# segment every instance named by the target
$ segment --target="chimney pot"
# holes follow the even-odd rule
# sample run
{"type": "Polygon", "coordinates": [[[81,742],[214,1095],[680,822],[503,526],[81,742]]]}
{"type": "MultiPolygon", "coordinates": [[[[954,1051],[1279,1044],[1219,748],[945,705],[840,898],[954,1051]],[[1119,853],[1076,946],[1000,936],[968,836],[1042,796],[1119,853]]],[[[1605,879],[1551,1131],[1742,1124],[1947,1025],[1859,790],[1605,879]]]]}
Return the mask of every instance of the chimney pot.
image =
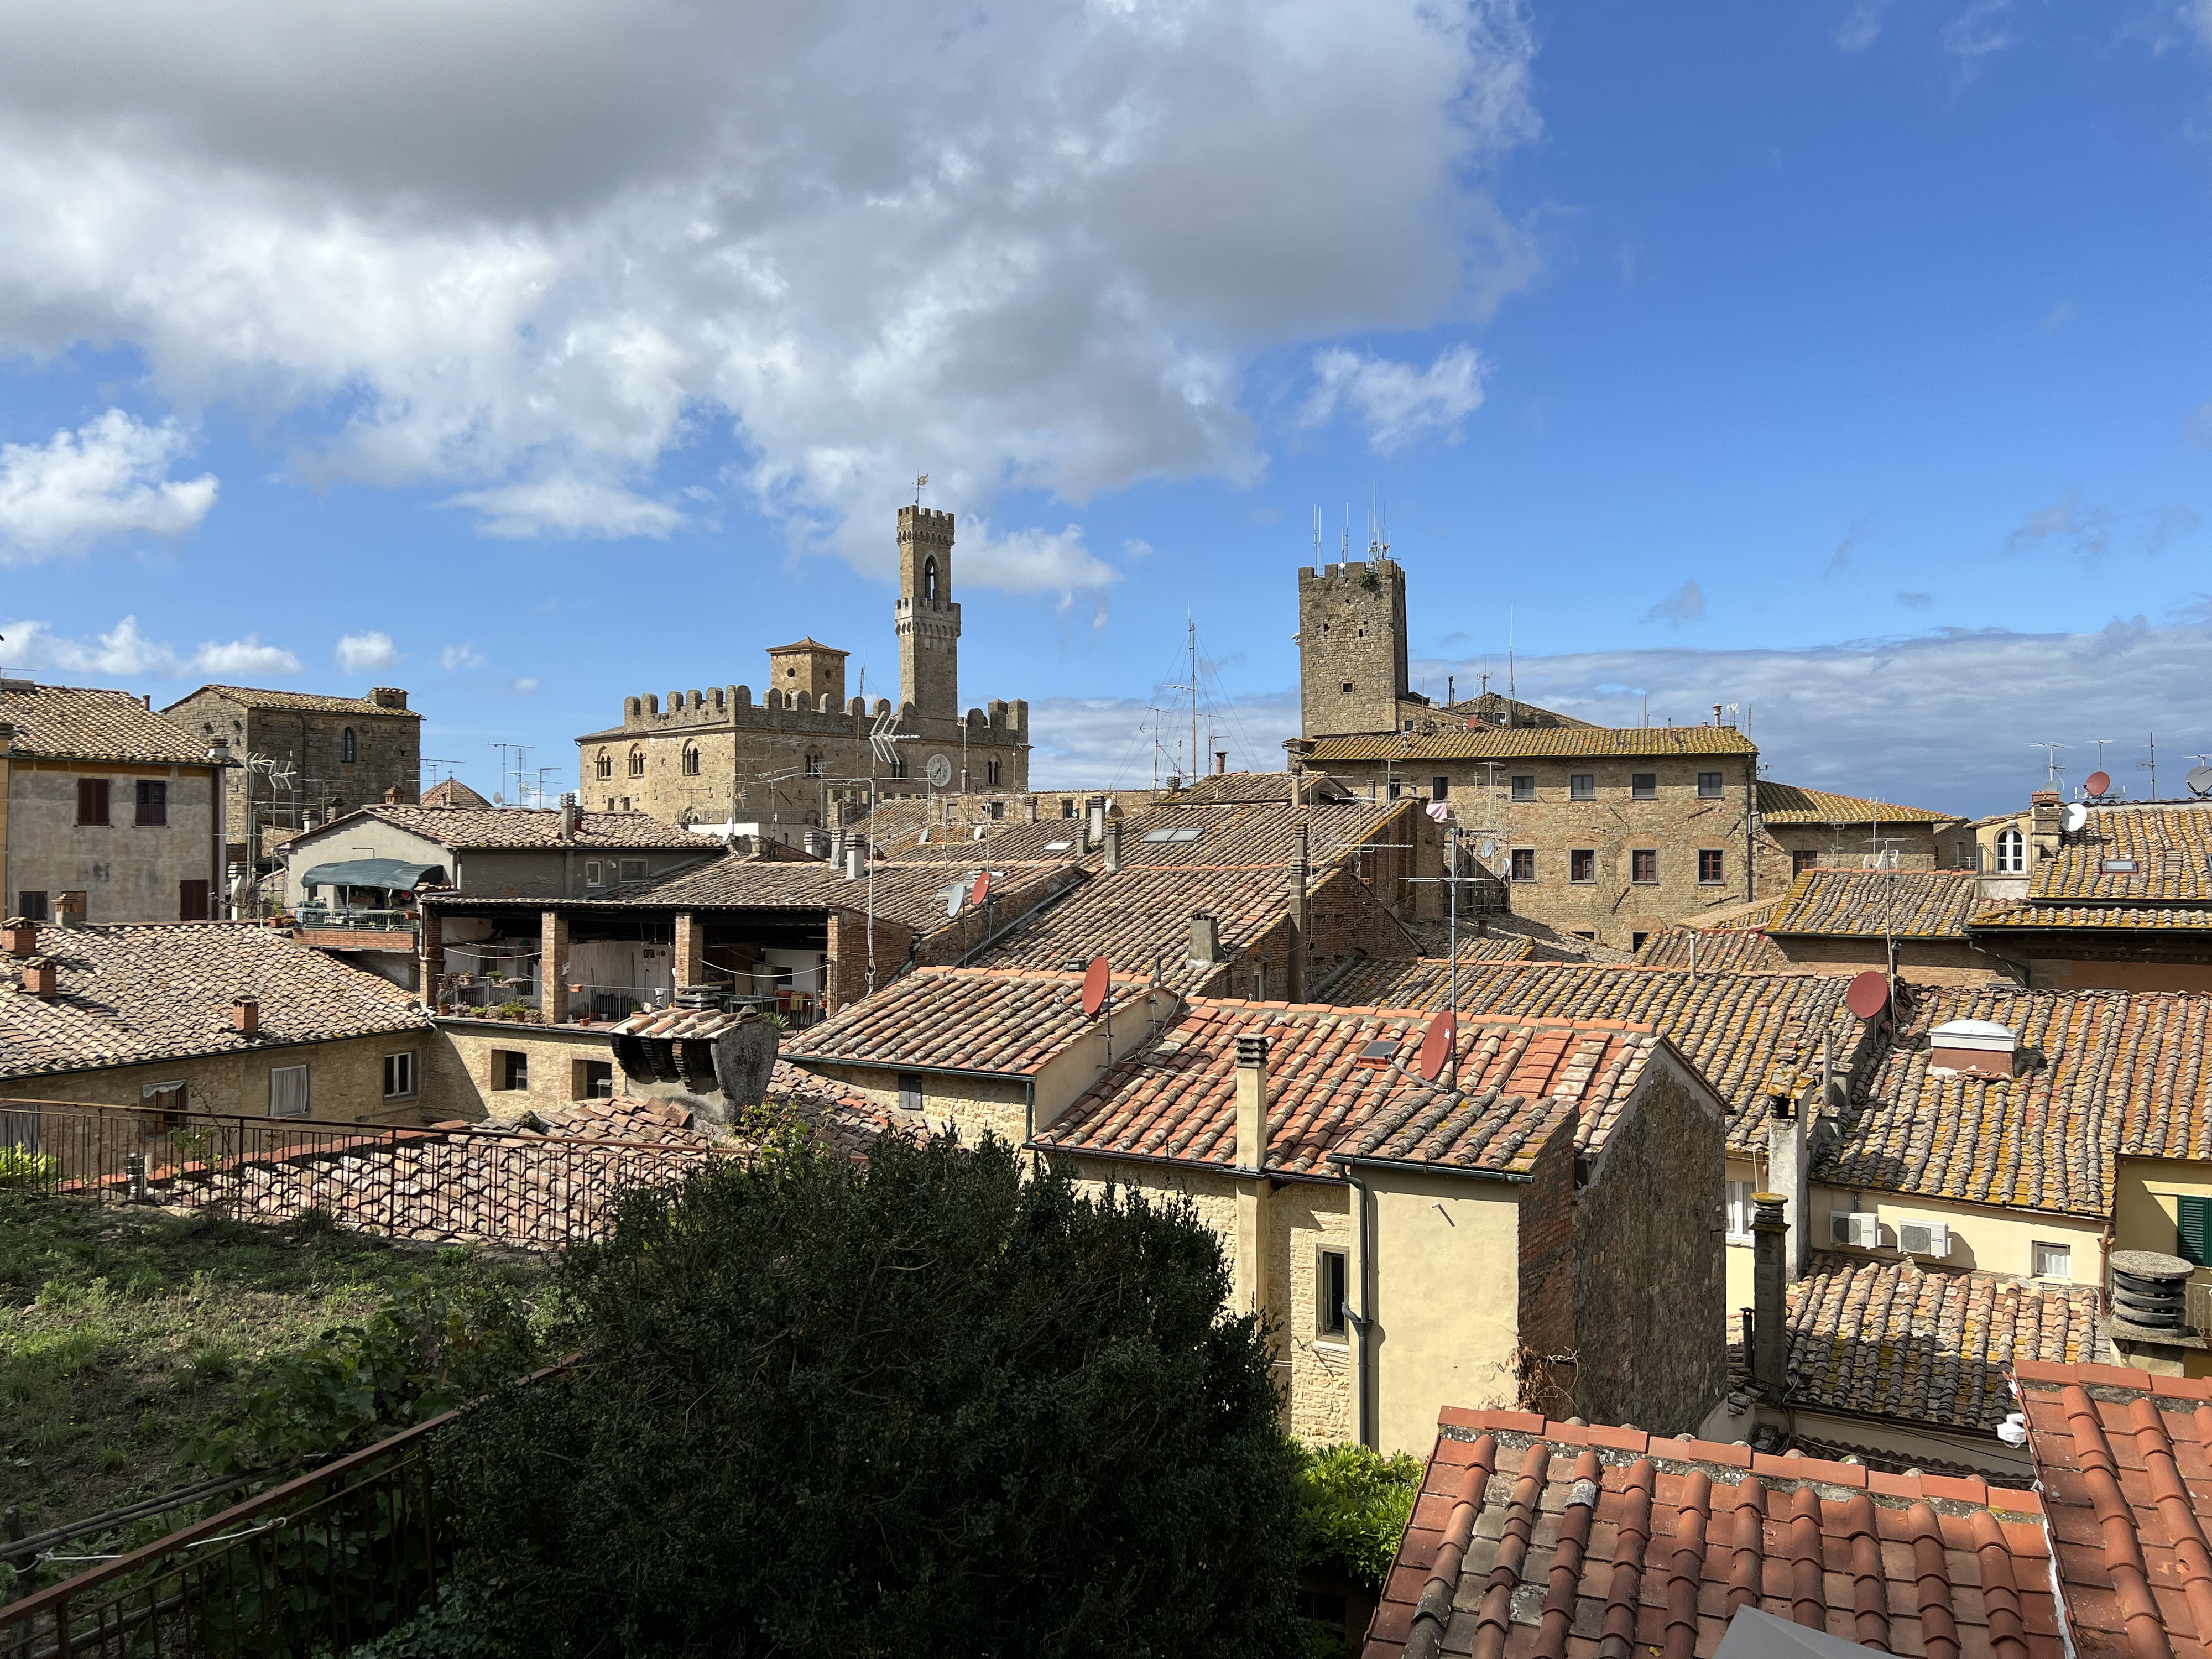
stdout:
{"type": "Polygon", "coordinates": [[[865,852],[864,843],[858,840],[849,840],[847,844],[844,855],[846,880],[855,881],[860,878],[865,852]]]}
{"type": "Polygon", "coordinates": [[[1104,868],[1109,872],[1119,872],[1122,868],[1121,827],[1120,822],[1109,819],[1106,823],[1103,834],[1104,868]]]}
{"type": "Polygon", "coordinates": [[[1236,1109],[1234,1164],[1240,1170],[1261,1170],[1265,1167],[1266,1148],[1268,1038],[1260,1034],[1246,1034],[1237,1036],[1236,1109]]]}
{"type": "Polygon", "coordinates": [[[234,999],[231,1006],[232,1023],[234,1030],[242,1035],[252,1036],[258,1033],[259,1023],[259,1006],[258,996],[240,995],[234,999]]]}
{"type": "Polygon", "coordinates": [[[44,957],[33,956],[25,960],[22,969],[22,984],[25,990],[33,996],[44,1000],[52,1000],[57,995],[57,970],[53,961],[44,957]]]}
{"type": "Polygon", "coordinates": [[[1212,965],[1221,960],[1218,922],[1208,912],[1194,912],[1190,919],[1188,961],[1194,965],[1212,965]]]}
{"type": "Polygon", "coordinates": [[[28,957],[36,954],[37,923],[27,918],[19,917],[8,920],[0,932],[0,946],[3,946],[9,954],[18,958],[28,957]]]}

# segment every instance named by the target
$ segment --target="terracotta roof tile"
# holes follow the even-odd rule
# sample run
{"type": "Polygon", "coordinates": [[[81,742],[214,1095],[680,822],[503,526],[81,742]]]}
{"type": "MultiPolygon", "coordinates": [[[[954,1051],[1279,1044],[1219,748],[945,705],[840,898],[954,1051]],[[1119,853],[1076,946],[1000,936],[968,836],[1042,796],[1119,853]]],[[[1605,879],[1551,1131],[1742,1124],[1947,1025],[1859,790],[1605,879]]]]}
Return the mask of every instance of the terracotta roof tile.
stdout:
{"type": "MultiPolygon", "coordinates": [[[[1817,1068],[1824,1033],[1832,1035],[1832,1056],[1838,1071],[1846,1069],[1864,1027],[1842,1004],[1848,980],[1816,975],[1738,974],[1631,967],[1531,963],[1474,967],[1462,971],[1462,1015],[1620,1021],[1650,1026],[1674,1044],[1719,1094],[1729,1109],[1729,1145],[1738,1151],[1765,1147],[1766,1107],[1761,1087],[1776,1070],[1810,1073],[1817,1068]]],[[[1405,971],[1395,975],[1377,970],[1361,988],[1376,1005],[1433,1010],[1446,1006],[1445,978],[1428,962],[1396,965],[1405,971]]]]}
{"type": "Polygon", "coordinates": [[[1432,1659],[1437,1654],[1476,1652],[1498,1659],[1583,1659],[1648,1650],[1677,1659],[1712,1656],[1741,1607],[1899,1653],[2023,1659],[2058,1650],[2058,1613],[2050,1592],[2050,1548],[2034,1494],[1987,1488],[1968,1501],[1929,1478],[1893,1478],[1877,1493],[1862,1467],[1801,1458],[1754,1458],[1747,1470],[1742,1449],[1687,1438],[1664,1439],[1551,1422],[1525,1413],[1445,1411],[1417,1506],[1363,1650],[1364,1659],[1432,1659]]]}
{"type": "Polygon", "coordinates": [[[58,996],[47,1001],[21,989],[19,961],[0,956],[0,1079],[255,1050],[377,1033],[427,1030],[432,1023],[405,990],[257,923],[179,923],[69,929],[41,926],[35,940],[37,954],[57,966],[58,996]],[[233,1030],[231,1000],[242,994],[259,999],[259,1033],[248,1037],[233,1030]]]}
{"type": "MultiPolygon", "coordinates": [[[[919,1066],[1029,1077],[1093,1026],[1081,1008],[1082,975],[975,969],[921,969],[908,974],[838,1015],[790,1038],[784,1051],[793,1061],[890,1066],[919,1066]]],[[[1144,981],[1117,981],[1116,998],[1141,994],[1144,981]]]]}
{"type": "Polygon", "coordinates": [[[1966,917],[1979,906],[1978,878],[1972,872],[1850,870],[1814,868],[1797,874],[1790,889],[1763,925],[1767,933],[1830,936],[1964,939],[1966,917]]]}
{"type": "Polygon", "coordinates": [[[1635,956],[1636,966],[1650,968],[1696,969],[1702,972],[1763,972],[1786,969],[1792,964],[1765,932],[1754,929],[1696,929],[1668,927],[1652,933],[1635,956]]]}
{"type": "MultiPolygon", "coordinates": [[[[352,714],[372,717],[422,720],[421,711],[386,707],[366,698],[276,690],[247,688],[222,684],[209,684],[189,695],[215,692],[247,708],[352,714]]],[[[176,708],[190,697],[167,707],[176,708]]]]}
{"type": "Polygon", "coordinates": [[[208,766],[206,738],[146,708],[137,696],[118,690],[43,685],[0,685],[0,719],[15,724],[14,750],[19,756],[208,766]]]}
{"type": "Polygon", "coordinates": [[[1756,787],[1760,817],[1769,824],[1840,824],[1927,823],[1945,823],[1959,822],[1959,815],[1908,806],[1827,791],[1760,780],[1756,787]]]}
{"type": "Polygon", "coordinates": [[[581,812],[574,838],[564,842],[560,834],[560,812],[556,810],[376,804],[366,806],[329,825],[295,838],[289,847],[305,848],[319,838],[341,835],[366,821],[381,822],[455,850],[557,850],[568,846],[584,851],[649,848],[684,850],[710,858],[721,851],[717,842],[639,812],[616,813],[581,812]]]}
{"type": "Polygon", "coordinates": [[[2016,1361],[2102,1362],[2110,1352],[2098,1328],[2097,1292],[2094,1286],[2039,1283],[1984,1273],[1923,1268],[1911,1262],[1815,1250],[1804,1273],[1789,1290],[1790,1402],[1959,1428],[1993,1431],[2015,1407],[2003,1372],[2016,1361]]]}
{"type": "Polygon", "coordinates": [[[1499,728],[1486,726],[1480,729],[1422,736],[1388,734],[1322,738],[1310,743],[1305,757],[1322,767],[1334,762],[1431,759],[1500,759],[1554,757],[1659,757],[1674,755],[1756,754],[1756,745],[1741,732],[1730,727],[1696,726],[1611,728],[1589,726],[1499,728]]]}
{"type": "Polygon", "coordinates": [[[2108,930],[2181,935],[2212,931],[2212,908],[2118,904],[2069,904],[2027,902],[1987,905],[1969,916],[1971,931],[2044,929],[2108,930]]]}
{"type": "Polygon", "coordinates": [[[2057,1548],[2057,1574],[2077,1651],[2084,1655],[2212,1653],[2212,1483],[2205,1479],[2212,1439],[2212,1389],[2203,1379],[2156,1376],[2104,1367],[2023,1363],[2017,1367],[2021,1402],[2057,1548]]]}
{"type": "Polygon", "coordinates": [[[1527,1020],[1463,1020],[1457,1043],[1457,1095],[1369,1059],[1376,1044],[1410,1069],[1428,1021],[1418,1013],[1193,998],[1153,1040],[1123,1059],[1032,1143],[1046,1149],[1235,1166],[1236,1039],[1245,1035],[1268,1036],[1267,1168],[1297,1175],[1334,1175],[1330,1155],[1397,1159],[1500,1174],[1525,1172],[1551,1130],[1579,1108],[1577,1146],[1598,1150],[1656,1044],[1649,1031],[1633,1027],[1527,1020]]]}
{"type": "Polygon", "coordinates": [[[1884,1038],[1835,1122],[1839,1136],[1817,1159],[1814,1178],[1834,1185],[1923,1194],[2087,1216],[2111,1214],[2112,1156],[2120,1151],[2197,1158],[2212,1156],[2212,997],[2172,993],[2039,992],[1986,985],[1969,988],[1914,988],[1900,1033],[1884,1038]],[[1961,1018],[1992,1021],[2016,1033],[2025,1061],[2020,1075],[1999,1079],[1936,1071],[1925,1040],[1935,1026],[1961,1018]]]}
{"type": "Polygon", "coordinates": [[[2212,902],[2212,805],[2154,805],[2091,807],[2086,829],[2039,866],[2029,882],[2030,899],[2104,902],[2212,902]]]}

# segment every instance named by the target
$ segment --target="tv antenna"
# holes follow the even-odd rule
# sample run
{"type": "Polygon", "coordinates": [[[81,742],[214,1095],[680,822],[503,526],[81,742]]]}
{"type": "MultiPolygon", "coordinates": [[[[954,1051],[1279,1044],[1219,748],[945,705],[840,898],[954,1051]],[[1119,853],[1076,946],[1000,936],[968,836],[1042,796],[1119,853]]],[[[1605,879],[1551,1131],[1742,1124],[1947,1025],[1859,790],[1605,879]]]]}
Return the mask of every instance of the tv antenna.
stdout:
{"type": "Polygon", "coordinates": [[[2149,759],[2137,763],[2139,767],[2148,769],[2150,775],[2150,798],[2154,801],[2157,798],[2155,744],[2155,735],[2154,731],[2149,733],[2149,759]]]}
{"type": "Polygon", "coordinates": [[[2065,747],[2063,744],[2048,741],[2031,742],[2031,746],[2044,748],[2047,752],[2047,780],[2049,787],[2058,787],[2063,769],[2057,758],[2065,747]]]}

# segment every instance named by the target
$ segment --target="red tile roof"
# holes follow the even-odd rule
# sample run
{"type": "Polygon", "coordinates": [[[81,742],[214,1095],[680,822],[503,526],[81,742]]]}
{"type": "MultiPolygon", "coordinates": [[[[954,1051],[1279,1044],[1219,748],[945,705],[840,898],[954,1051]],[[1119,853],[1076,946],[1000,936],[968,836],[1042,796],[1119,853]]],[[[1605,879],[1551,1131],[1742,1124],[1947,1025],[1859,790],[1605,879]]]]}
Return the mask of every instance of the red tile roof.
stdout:
{"type": "Polygon", "coordinates": [[[204,693],[216,693],[246,708],[332,713],[419,720],[423,717],[420,711],[385,706],[368,698],[276,690],[258,689],[213,684],[204,686],[169,707],[173,708],[204,693]]]}
{"type": "Polygon", "coordinates": [[[1735,728],[1706,726],[1647,728],[1558,727],[1484,728],[1424,736],[1388,734],[1322,738],[1310,742],[1305,757],[1322,767],[1338,762],[1440,759],[1503,760],[1520,757],[1756,754],[1756,744],[1735,728]]]}
{"type": "Polygon", "coordinates": [[[1799,872],[1788,893],[1764,923],[1765,932],[1777,935],[1965,939],[1966,917],[1979,906],[1978,878],[1973,872],[1849,870],[1815,868],[1799,872]]]}
{"type": "Polygon", "coordinates": [[[2020,1398],[2048,1515],[2059,1583],[2077,1653],[2084,1656],[2202,1655],[2212,1649],[2212,1382],[2094,1365],[2073,1366],[2023,1362],[2016,1368],[2020,1398]]]}
{"type": "MultiPolygon", "coordinates": [[[[1833,1061],[1845,1070],[1864,1028],[1843,1006],[1847,979],[1809,975],[1743,975],[1631,967],[1530,963],[1476,967],[1462,971],[1462,1015],[1628,1022],[1657,1030],[1703,1074],[1729,1109],[1729,1145],[1740,1152],[1765,1148],[1766,1108],[1762,1086],[1775,1071],[1809,1073],[1817,1066],[1824,1034],[1831,1035],[1833,1061]]],[[[1420,963],[1394,977],[1379,970],[1363,988],[1382,1005],[1432,1010],[1445,1006],[1446,985],[1431,963],[1420,963]]]]}
{"type": "Polygon", "coordinates": [[[2115,903],[2135,902],[2181,902],[2212,901],[2212,805],[2195,803],[2185,805],[2091,807],[2084,831],[2039,866],[2030,881],[2030,899],[2115,903]]]}
{"type": "Polygon", "coordinates": [[[1978,909],[1969,918],[1969,928],[1975,932],[2049,929],[2084,930],[2120,930],[2130,933],[2165,935],[2174,943],[2201,943],[2185,939],[2187,934],[2212,933],[2212,908],[2167,906],[2087,903],[2069,904],[2027,902],[1995,904],[1978,909]]]}
{"type": "Polygon", "coordinates": [[[1764,932],[1753,929],[1700,929],[1666,927],[1652,933],[1635,956],[1636,966],[1650,968],[1696,969],[1702,972],[1767,972],[1788,969],[1792,964],[1784,952],[1764,932]]]}
{"type": "Polygon", "coordinates": [[[1757,799],[1761,817],[1769,824],[1948,823],[1960,822],[1958,815],[1762,780],[1757,784],[1757,799]]]}
{"type": "Polygon", "coordinates": [[[1844,1410],[1949,1427],[1994,1431],[2015,1407],[2003,1372],[2021,1359],[2094,1363],[2107,1356],[2110,1346],[2100,1334],[2095,1287],[2026,1281],[1984,1273],[1923,1269],[1910,1262],[1815,1250],[1802,1277],[1789,1288],[1789,1399],[1795,1405],[1844,1410]]]}
{"type": "Polygon", "coordinates": [[[560,833],[561,813],[556,810],[379,804],[369,805],[290,842],[289,848],[304,848],[319,839],[345,834],[365,821],[381,822],[454,850],[562,850],[571,847],[582,853],[642,848],[681,850],[709,858],[722,850],[715,841],[639,812],[580,812],[574,837],[564,841],[560,833]]]}
{"type": "Polygon", "coordinates": [[[1033,1142],[1049,1150],[1234,1167],[1237,1038],[1254,1034],[1268,1036],[1267,1168],[1293,1175],[1335,1176],[1330,1155],[1410,1161],[1493,1174],[1524,1173],[1551,1130],[1578,1109],[1577,1146],[1597,1149],[1638,1084],[1657,1040],[1645,1029],[1611,1023],[1463,1019],[1457,1044],[1457,1096],[1367,1058],[1374,1046],[1410,1069],[1428,1022],[1418,1013],[1193,998],[1155,1039],[1120,1062],[1033,1142]]]}
{"type": "Polygon", "coordinates": [[[1964,1659],[2057,1659],[2064,1650],[2051,1580],[2050,1547],[2037,1495],[1936,1476],[1892,1476],[1853,1465],[1753,1454],[1744,1447],[1549,1421],[1530,1413],[1446,1409],[1413,1513],[1363,1650],[1365,1659],[1427,1659],[1443,1652],[1506,1659],[1687,1659],[1714,1655],[1740,1607],[1895,1653],[1964,1659]]]}
{"type": "MultiPolygon", "coordinates": [[[[793,1061],[891,1067],[907,1066],[1029,1077],[1094,1025],[1081,1007],[1082,974],[973,969],[920,969],[839,1014],[788,1039],[783,1052],[793,1061]]],[[[1143,994],[1146,981],[1131,976],[1115,981],[1117,1002],[1143,994]]]]}
{"type": "Polygon", "coordinates": [[[2161,992],[2040,992],[1986,985],[1969,988],[1916,988],[1899,1035],[1884,1039],[1835,1121],[1840,1135],[1815,1164],[1814,1178],[1832,1185],[1923,1194],[2090,1217],[2111,1215],[2112,1156],[2120,1151],[2179,1158],[2212,1158],[2212,997],[2161,992]],[[2025,1060],[2020,1076],[1996,1078],[1935,1071],[1925,1039],[1934,1026],[1960,1019],[1990,1020],[2015,1032],[2025,1060]]]}
{"type": "Polygon", "coordinates": [[[121,690],[18,684],[0,684],[0,719],[14,724],[13,751],[21,757],[208,766],[209,738],[146,708],[137,696],[121,690]]]}

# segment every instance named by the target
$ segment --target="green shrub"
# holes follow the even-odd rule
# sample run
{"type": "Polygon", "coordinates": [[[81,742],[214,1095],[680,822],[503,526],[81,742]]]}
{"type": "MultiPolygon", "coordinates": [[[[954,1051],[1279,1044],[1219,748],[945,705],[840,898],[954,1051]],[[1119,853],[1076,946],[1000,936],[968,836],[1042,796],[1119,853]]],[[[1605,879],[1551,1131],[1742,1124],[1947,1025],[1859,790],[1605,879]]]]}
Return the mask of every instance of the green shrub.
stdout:
{"type": "Polygon", "coordinates": [[[501,1392],[441,1440],[440,1457],[455,1486],[470,1571],[500,1587],[501,1638],[532,1655],[709,1652],[790,1655],[1289,1656],[1300,1653],[1291,1463],[1260,1322],[1221,1314],[1227,1281],[1218,1242],[1183,1203],[1155,1208],[1136,1194],[1080,1195],[1064,1170],[1027,1180],[1012,1147],[886,1138],[863,1169],[794,1134],[772,1138],[756,1160],[702,1168],[674,1191],[633,1194],[620,1206],[611,1240],[571,1251],[561,1271],[589,1358],[560,1378],[501,1392]]]}
{"type": "Polygon", "coordinates": [[[40,1190],[52,1186],[60,1176],[59,1160],[52,1155],[11,1146],[0,1148],[0,1189],[40,1190]]]}
{"type": "Polygon", "coordinates": [[[1332,1567],[1373,1589],[1382,1589],[1397,1552],[1422,1481],[1423,1464],[1405,1452],[1386,1457],[1363,1444],[1343,1443],[1315,1449],[1300,1447],[1297,1483],[1301,1557],[1305,1565],[1332,1567]]]}

